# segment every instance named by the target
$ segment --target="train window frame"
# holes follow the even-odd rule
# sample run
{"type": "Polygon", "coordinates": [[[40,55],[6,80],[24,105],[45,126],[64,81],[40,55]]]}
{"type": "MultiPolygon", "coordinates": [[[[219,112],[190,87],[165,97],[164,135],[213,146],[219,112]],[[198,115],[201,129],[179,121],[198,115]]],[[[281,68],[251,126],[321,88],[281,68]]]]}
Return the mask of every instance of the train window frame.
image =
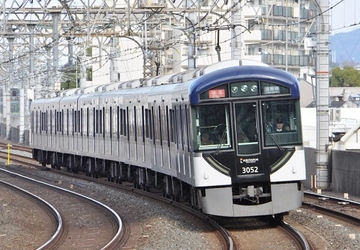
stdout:
{"type": "Polygon", "coordinates": [[[152,140],[152,144],[155,145],[155,130],[154,125],[155,127],[155,123],[154,119],[155,120],[154,108],[152,105],[151,108],[149,118],[151,119],[150,122],[151,127],[150,130],[150,139],[152,140]]]}
{"type": "Polygon", "coordinates": [[[185,122],[184,126],[186,130],[186,134],[185,136],[186,142],[185,142],[187,146],[188,150],[189,153],[191,151],[190,138],[190,125],[189,127],[190,121],[190,117],[188,105],[185,104],[185,122]]]}
{"type": "Polygon", "coordinates": [[[177,123],[179,127],[180,135],[179,144],[180,142],[181,148],[183,151],[184,149],[184,138],[183,121],[183,109],[182,105],[179,105],[179,122],[177,123]]]}
{"type": "Polygon", "coordinates": [[[74,136],[76,131],[75,123],[76,121],[76,112],[73,108],[71,111],[71,121],[72,119],[71,128],[71,135],[74,136]]]}
{"type": "Polygon", "coordinates": [[[53,126],[52,128],[53,122],[53,118],[52,114],[53,110],[50,110],[49,115],[50,125],[49,123],[50,129],[50,131],[49,131],[52,136],[53,130],[53,126]]]}
{"type": "Polygon", "coordinates": [[[88,106],[86,112],[87,112],[86,117],[86,136],[89,137],[90,133],[89,131],[90,127],[90,110],[88,106]]]}
{"type": "Polygon", "coordinates": [[[170,114],[168,105],[166,105],[166,122],[167,130],[166,128],[167,133],[166,131],[167,135],[167,145],[170,149],[170,142],[171,138],[170,140],[171,137],[170,132],[171,134],[170,121],[170,116],[169,116],[170,114]]]}
{"type": "Polygon", "coordinates": [[[93,125],[92,129],[93,133],[93,137],[95,137],[97,132],[96,123],[96,109],[97,108],[93,107],[92,112],[92,123],[93,125]]]}
{"type": "Polygon", "coordinates": [[[106,117],[107,119],[106,112],[107,111],[106,107],[104,107],[102,108],[102,112],[101,116],[102,118],[101,125],[102,123],[102,128],[101,133],[103,138],[105,138],[106,134],[107,122],[106,117]]]}
{"type": "Polygon", "coordinates": [[[68,135],[69,135],[69,129],[70,131],[69,126],[69,117],[70,113],[69,115],[69,109],[66,109],[66,118],[65,116],[66,120],[65,124],[66,123],[65,129],[66,128],[65,134],[68,135]]]}
{"type": "Polygon", "coordinates": [[[262,110],[263,128],[263,132],[264,136],[263,143],[264,148],[275,147],[289,146],[302,145],[301,113],[300,103],[298,99],[282,99],[280,100],[265,100],[261,102],[262,110]],[[274,120],[278,119],[280,117],[284,124],[290,127],[284,131],[280,133],[275,131],[276,126],[274,120]],[[277,114],[279,109],[281,112],[282,110],[281,117],[277,114]]]}
{"type": "Polygon", "coordinates": [[[257,101],[241,101],[239,102],[234,102],[234,133],[236,138],[237,150],[237,155],[247,155],[258,154],[260,151],[259,131],[258,126],[259,115],[258,106],[259,105],[257,101]],[[253,126],[255,128],[253,131],[253,126]]]}
{"type": "Polygon", "coordinates": [[[231,112],[232,108],[229,102],[219,104],[219,103],[204,104],[193,106],[191,110],[191,117],[193,121],[192,130],[194,137],[192,144],[195,151],[212,150],[228,150],[233,149],[232,129],[231,122],[231,112]],[[202,141],[203,134],[210,134],[210,137],[215,137],[210,144],[203,142],[202,141]],[[223,107],[223,111],[220,110],[214,111],[215,108],[220,108],[223,107]],[[211,117],[212,114],[217,115],[219,119],[218,120],[215,116],[211,117]],[[214,142],[215,139],[218,140],[218,143],[214,142]],[[220,121],[225,121],[225,125],[223,122],[220,121]]]}
{"type": "Polygon", "coordinates": [[[62,135],[64,135],[64,130],[65,126],[64,121],[65,123],[64,118],[65,118],[64,115],[65,117],[64,112],[65,114],[64,109],[62,109],[60,113],[61,118],[60,119],[60,128],[61,126],[60,130],[62,135]]]}
{"type": "Polygon", "coordinates": [[[130,141],[130,120],[129,107],[126,107],[126,111],[125,116],[126,114],[125,121],[126,124],[125,129],[125,133],[127,134],[125,134],[127,141],[130,141]]]}
{"type": "Polygon", "coordinates": [[[80,135],[82,138],[83,134],[83,108],[80,108],[80,120],[79,118],[80,122],[80,135]]]}
{"type": "Polygon", "coordinates": [[[142,128],[141,127],[142,135],[142,142],[145,143],[145,139],[146,135],[145,134],[145,129],[146,131],[145,125],[146,119],[145,121],[146,115],[146,110],[144,106],[142,106],[141,120],[141,124],[142,128]]]}
{"type": "Polygon", "coordinates": [[[134,131],[134,141],[137,142],[138,133],[137,132],[137,119],[138,121],[137,116],[137,111],[136,106],[134,106],[133,111],[134,129],[133,127],[134,131]]]}
{"type": "MultiPolygon", "coordinates": [[[[170,124],[176,124],[175,121],[176,121],[175,116],[175,110],[173,109],[169,109],[169,114],[170,124]]],[[[170,132],[170,141],[171,143],[175,143],[175,127],[177,126],[172,126],[169,128],[170,132]]]]}
{"type": "Polygon", "coordinates": [[[39,111],[35,111],[35,127],[36,131],[35,129],[36,133],[39,133],[39,128],[38,130],[39,124],[38,126],[39,119],[38,115],[39,111]]]}
{"type": "Polygon", "coordinates": [[[113,137],[113,108],[111,105],[109,108],[109,138],[112,139],[113,137]]]}

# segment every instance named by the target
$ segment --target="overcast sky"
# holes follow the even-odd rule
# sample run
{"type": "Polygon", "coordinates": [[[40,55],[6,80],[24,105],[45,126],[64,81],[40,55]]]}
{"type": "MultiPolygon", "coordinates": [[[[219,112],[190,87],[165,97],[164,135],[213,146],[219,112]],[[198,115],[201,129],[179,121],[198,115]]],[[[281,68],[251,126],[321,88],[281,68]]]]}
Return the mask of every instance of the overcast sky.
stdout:
{"type": "Polygon", "coordinates": [[[351,31],[351,30],[360,28],[360,0],[329,0],[330,7],[335,6],[330,13],[331,17],[330,21],[331,25],[332,33],[338,33],[351,31]],[[353,24],[355,26],[348,27],[353,24]],[[340,3],[337,5],[335,4],[340,3]]]}

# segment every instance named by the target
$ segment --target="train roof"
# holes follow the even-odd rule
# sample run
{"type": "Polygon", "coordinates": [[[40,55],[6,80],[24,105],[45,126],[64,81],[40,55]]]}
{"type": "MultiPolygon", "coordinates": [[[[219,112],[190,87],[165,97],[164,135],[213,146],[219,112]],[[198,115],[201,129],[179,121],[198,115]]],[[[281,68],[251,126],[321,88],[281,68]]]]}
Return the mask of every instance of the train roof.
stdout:
{"type": "Polygon", "coordinates": [[[187,93],[186,99],[190,98],[190,104],[196,104],[200,103],[200,94],[219,85],[236,81],[256,80],[261,81],[270,81],[276,83],[287,85],[291,90],[292,97],[299,97],[299,88],[297,79],[292,75],[285,71],[269,67],[265,64],[238,60],[229,60],[199,69],[193,70],[167,75],[159,76],[148,79],[137,79],[128,81],[87,87],[70,91],[64,91],[65,93],[60,96],[69,100],[73,98],[68,97],[72,94],[81,100],[88,100],[96,98],[100,96],[105,97],[110,97],[115,95],[125,97],[135,95],[144,95],[153,96],[159,94],[170,94],[178,92],[187,93]]]}
{"type": "Polygon", "coordinates": [[[285,71],[269,67],[259,66],[235,66],[215,71],[205,75],[199,78],[194,79],[190,87],[190,104],[198,104],[200,101],[200,94],[207,90],[211,89],[222,84],[237,81],[254,80],[265,81],[269,81],[280,84],[284,84],[288,86],[291,90],[292,95],[295,97],[299,97],[299,87],[297,79],[292,75],[285,71]]]}

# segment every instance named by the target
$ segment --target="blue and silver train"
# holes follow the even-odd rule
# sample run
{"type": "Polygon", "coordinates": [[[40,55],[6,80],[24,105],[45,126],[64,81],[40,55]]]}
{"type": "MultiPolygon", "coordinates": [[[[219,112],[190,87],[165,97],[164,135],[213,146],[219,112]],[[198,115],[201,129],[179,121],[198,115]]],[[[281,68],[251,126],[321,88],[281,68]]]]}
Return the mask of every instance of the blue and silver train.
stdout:
{"type": "Polygon", "coordinates": [[[31,113],[33,157],[44,165],[50,164],[52,168],[64,168],[73,172],[83,171],[90,176],[106,175],[109,180],[118,182],[127,181],[133,182],[134,186],[146,190],[155,189],[162,190],[164,196],[177,200],[188,200],[193,207],[210,215],[226,217],[241,217],[271,215],[279,215],[301,206],[303,195],[302,181],[305,180],[305,165],[301,123],[299,83],[295,77],[286,72],[269,67],[254,65],[240,66],[241,61],[231,61],[194,71],[85,88],[66,91],[53,98],[39,99],[32,102],[31,113]],[[282,131],[277,131],[280,126],[277,122],[282,122],[282,131]]]}

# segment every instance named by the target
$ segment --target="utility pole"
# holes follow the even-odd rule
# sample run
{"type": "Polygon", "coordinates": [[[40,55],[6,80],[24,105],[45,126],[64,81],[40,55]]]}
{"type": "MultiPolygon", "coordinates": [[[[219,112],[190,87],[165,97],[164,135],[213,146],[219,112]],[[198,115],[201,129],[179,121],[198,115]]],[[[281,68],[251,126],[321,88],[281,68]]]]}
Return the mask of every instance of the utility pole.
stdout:
{"type": "Polygon", "coordinates": [[[316,89],[317,95],[316,99],[317,129],[317,141],[316,164],[316,175],[317,179],[316,182],[317,188],[324,189],[328,188],[330,180],[329,175],[329,154],[328,150],[329,142],[329,34],[330,30],[329,25],[329,12],[323,12],[329,9],[329,5],[328,0],[319,0],[318,9],[319,14],[317,18],[317,49],[316,53],[317,58],[316,63],[316,89]]]}

